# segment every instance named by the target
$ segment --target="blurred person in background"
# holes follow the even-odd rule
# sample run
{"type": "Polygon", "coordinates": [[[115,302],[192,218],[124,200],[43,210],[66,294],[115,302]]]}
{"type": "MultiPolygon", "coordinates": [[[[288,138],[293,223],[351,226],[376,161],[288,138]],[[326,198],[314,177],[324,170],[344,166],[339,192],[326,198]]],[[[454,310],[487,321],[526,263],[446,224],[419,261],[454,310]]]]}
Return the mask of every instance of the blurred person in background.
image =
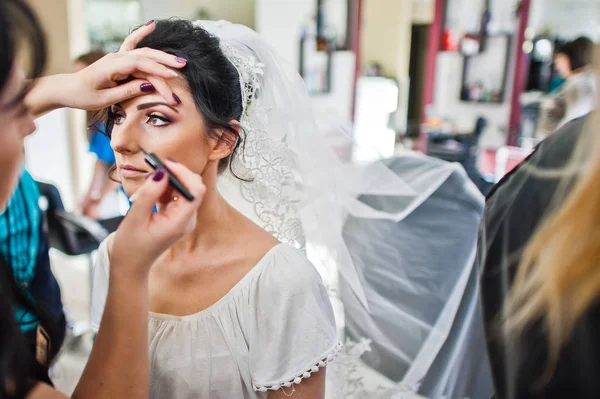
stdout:
{"type": "MultiPolygon", "coordinates": [[[[42,73],[46,57],[45,40],[39,23],[27,4],[20,0],[5,0],[0,3],[0,139],[0,211],[10,213],[10,206],[25,206],[29,198],[35,198],[34,182],[26,173],[21,180],[23,198],[15,197],[15,189],[22,173],[24,139],[35,131],[34,118],[60,107],[71,107],[89,110],[98,109],[114,102],[145,94],[142,85],[152,85],[169,102],[174,102],[168,82],[176,73],[169,69],[183,66],[172,56],[161,52],[133,51],[136,43],[155,28],[151,22],[131,35],[120,51],[77,73],[50,76],[33,80],[25,80],[25,74],[16,60],[22,49],[19,44],[28,44],[31,78],[38,78],[42,73]],[[131,77],[127,83],[118,83],[131,77]]],[[[180,237],[194,227],[195,213],[203,197],[204,188],[200,178],[181,165],[167,163],[195,196],[195,201],[165,204],[162,215],[152,214],[153,205],[163,196],[168,184],[163,170],[158,170],[139,190],[137,202],[116,233],[127,237],[127,245],[116,245],[111,248],[111,258],[120,265],[110,276],[111,285],[107,308],[94,349],[73,397],[98,398],[126,397],[131,398],[146,398],[148,393],[148,370],[146,317],[148,310],[148,272],[157,256],[180,237]]],[[[52,306],[29,292],[21,278],[31,262],[18,259],[19,251],[32,258],[34,251],[21,251],[28,243],[8,243],[8,250],[0,256],[0,398],[63,398],[67,397],[52,388],[48,370],[60,348],[64,333],[64,324],[53,312],[52,306]],[[31,342],[22,332],[24,319],[19,324],[15,318],[26,314],[28,320],[35,320],[35,340],[31,342]]],[[[38,214],[34,213],[26,230],[33,235],[38,214]]],[[[8,223],[18,222],[19,216],[8,223]]]]}
{"type": "Polygon", "coordinates": [[[600,398],[600,259],[600,136],[598,132],[600,112],[593,112],[587,116],[568,123],[540,144],[531,156],[502,180],[489,195],[480,229],[478,258],[481,276],[481,295],[491,364],[498,398],[600,398]]]}
{"type": "MultiPolygon", "coordinates": [[[[47,237],[43,227],[43,216],[39,204],[40,194],[37,183],[27,171],[23,170],[15,190],[7,206],[0,215],[0,254],[11,267],[13,276],[17,285],[25,294],[44,306],[47,311],[46,323],[50,321],[59,329],[64,329],[65,317],[62,306],[60,288],[51,270],[47,237]]],[[[35,342],[39,320],[35,313],[25,307],[16,307],[15,312],[18,326],[25,336],[27,341],[31,343],[35,342]]],[[[55,344],[56,348],[60,348],[62,341],[62,336],[55,344]]]]}
{"type": "MultiPolygon", "coordinates": [[[[83,214],[97,220],[100,218],[100,205],[102,201],[109,193],[114,192],[120,187],[119,183],[114,181],[109,178],[109,170],[115,163],[115,156],[110,144],[110,140],[106,135],[104,131],[105,127],[93,121],[93,112],[88,111],[86,120],[87,132],[87,136],[89,144],[89,152],[95,154],[96,160],[92,179],[86,195],[80,205],[83,214]]],[[[91,51],[80,56],[73,62],[73,72],[77,72],[102,58],[105,54],[101,49],[91,51]]]]}
{"type": "Polygon", "coordinates": [[[554,64],[559,75],[565,79],[565,83],[548,96],[542,104],[538,134],[542,137],[546,137],[570,121],[585,115],[595,109],[597,104],[597,81],[592,69],[592,63],[594,44],[589,38],[580,37],[563,45],[556,50],[554,64]]]}

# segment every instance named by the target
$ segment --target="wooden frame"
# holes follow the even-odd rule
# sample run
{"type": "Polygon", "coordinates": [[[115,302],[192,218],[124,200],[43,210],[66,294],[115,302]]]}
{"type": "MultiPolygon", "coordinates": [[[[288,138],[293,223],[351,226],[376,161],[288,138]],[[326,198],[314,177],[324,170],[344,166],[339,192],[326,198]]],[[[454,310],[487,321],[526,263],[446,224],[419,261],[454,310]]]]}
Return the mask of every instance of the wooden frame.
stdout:
{"type": "Polygon", "coordinates": [[[332,60],[332,49],[327,47],[324,51],[320,51],[316,48],[311,51],[312,44],[315,43],[315,48],[318,41],[317,37],[310,37],[303,35],[300,40],[299,65],[299,73],[304,80],[310,95],[325,94],[331,92],[332,60]],[[325,58],[319,61],[317,57],[325,58]]]}
{"type": "Polygon", "coordinates": [[[343,42],[338,41],[327,36],[326,16],[324,15],[326,2],[327,0],[316,0],[316,7],[317,11],[316,20],[316,36],[311,36],[305,33],[301,37],[300,41],[299,64],[299,72],[305,81],[310,94],[325,94],[331,92],[332,58],[334,51],[350,51],[354,49],[355,42],[358,38],[353,29],[356,22],[355,10],[360,4],[360,0],[328,0],[331,1],[337,1],[339,5],[345,5],[345,23],[341,30],[344,32],[343,37],[343,42]],[[314,51],[311,47],[314,42],[314,51]]]}
{"type": "Polygon", "coordinates": [[[342,4],[345,4],[346,13],[345,25],[342,29],[344,33],[344,39],[342,43],[335,41],[333,43],[329,43],[332,47],[332,51],[348,51],[352,49],[352,37],[354,20],[353,15],[354,5],[360,0],[316,0],[317,5],[316,26],[317,39],[319,43],[323,43],[323,41],[330,41],[330,38],[327,38],[326,33],[326,28],[325,24],[326,16],[324,15],[325,1],[338,1],[342,4]]]}
{"type": "MultiPolygon", "coordinates": [[[[486,44],[487,49],[482,53],[476,55],[464,57],[462,76],[461,81],[460,100],[464,102],[500,104],[505,101],[509,71],[509,67],[511,63],[513,37],[512,33],[505,33],[487,36],[486,44]],[[470,89],[471,79],[469,79],[469,75],[473,67],[474,61],[492,53],[497,57],[497,52],[490,49],[493,40],[503,39],[507,42],[503,47],[505,56],[504,62],[501,67],[503,68],[501,75],[499,88],[498,92],[494,93],[489,97],[482,96],[478,98],[472,94],[470,89]]],[[[494,84],[491,89],[495,88],[494,84]]]]}

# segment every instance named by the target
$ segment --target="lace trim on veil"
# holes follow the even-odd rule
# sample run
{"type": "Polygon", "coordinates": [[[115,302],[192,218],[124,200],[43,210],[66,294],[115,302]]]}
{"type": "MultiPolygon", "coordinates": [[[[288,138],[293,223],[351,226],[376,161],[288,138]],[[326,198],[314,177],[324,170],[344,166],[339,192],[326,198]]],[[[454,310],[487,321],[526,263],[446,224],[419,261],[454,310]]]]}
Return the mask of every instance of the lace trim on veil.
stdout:
{"type": "Polygon", "coordinates": [[[291,155],[285,140],[275,141],[269,133],[260,127],[268,125],[268,115],[270,110],[261,104],[260,91],[265,65],[261,63],[252,55],[243,53],[231,44],[225,43],[220,48],[238,71],[243,99],[243,113],[240,124],[245,133],[243,149],[240,156],[232,160],[232,169],[237,173],[249,181],[240,181],[239,185],[242,197],[253,205],[254,211],[262,227],[281,241],[301,249],[305,246],[302,224],[297,212],[297,200],[293,195],[297,192],[295,179],[290,163],[291,155]]]}

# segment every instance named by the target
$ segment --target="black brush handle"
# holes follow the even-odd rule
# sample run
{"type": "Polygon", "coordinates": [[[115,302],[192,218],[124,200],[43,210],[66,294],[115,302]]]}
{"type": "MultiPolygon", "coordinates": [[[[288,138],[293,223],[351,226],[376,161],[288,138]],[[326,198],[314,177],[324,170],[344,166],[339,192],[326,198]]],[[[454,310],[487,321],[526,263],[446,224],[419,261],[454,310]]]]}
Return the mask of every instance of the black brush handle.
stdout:
{"type": "Polygon", "coordinates": [[[162,168],[167,173],[169,180],[170,184],[178,191],[189,201],[193,201],[194,199],[193,195],[189,192],[176,176],[172,173],[160,159],[155,153],[145,154],[145,159],[148,164],[154,169],[162,168]]]}

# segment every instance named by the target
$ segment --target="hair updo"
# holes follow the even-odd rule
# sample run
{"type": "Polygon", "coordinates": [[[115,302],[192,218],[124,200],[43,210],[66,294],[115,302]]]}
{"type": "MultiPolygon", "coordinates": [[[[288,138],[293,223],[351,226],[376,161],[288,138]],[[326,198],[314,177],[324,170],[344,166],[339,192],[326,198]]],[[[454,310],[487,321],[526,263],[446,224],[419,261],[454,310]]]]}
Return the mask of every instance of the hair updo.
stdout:
{"type": "MultiPolygon", "coordinates": [[[[157,20],[155,30],[138,43],[137,48],[150,48],[162,51],[183,58],[187,60],[186,66],[178,71],[179,76],[184,77],[198,110],[203,116],[207,133],[213,138],[219,138],[219,129],[232,133],[237,140],[230,155],[219,162],[218,170],[221,174],[229,167],[232,174],[242,180],[246,180],[236,175],[231,166],[234,158],[243,144],[244,130],[238,125],[229,121],[240,121],[243,113],[242,96],[238,71],[228,58],[224,54],[220,47],[220,40],[199,26],[195,25],[190,21],[178,19],[157,20]]],[[[114,123],[114,118],[109,109],[104,119],[105,123],[106,133],[110,137],[114,123]]]]}

